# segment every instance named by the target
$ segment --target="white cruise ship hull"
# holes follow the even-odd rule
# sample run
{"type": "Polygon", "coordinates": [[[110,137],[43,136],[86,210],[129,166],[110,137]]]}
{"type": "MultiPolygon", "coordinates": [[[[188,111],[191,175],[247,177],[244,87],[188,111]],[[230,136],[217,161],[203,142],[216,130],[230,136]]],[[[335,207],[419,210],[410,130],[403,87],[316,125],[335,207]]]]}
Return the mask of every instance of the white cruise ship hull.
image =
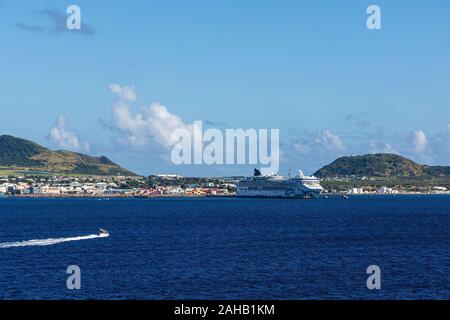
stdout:
{"type": "MultiPolygon", "coordinates": [[[[238,197],[255,198],[284,198],[305,199],[318,198],[323,191],[323,189],[319,180],[313,176],[309,177],[303,175],[295,178],[289,178],[278,176],[268,176],[266,177],[258,175],[241,181],[237,184],[236,195],[238,197]]],[[[255,171],[259,173],[256,169],[255,171]]]]}
{"type": "Polygon", "coordinates": [[[268,191],[260,190],[262,191],[254,190],[250,190],[242,189],[238,188],[236,194],[237,197],[256,198],[287,198],[308,199],[320,197],[321,191],[317,190],[317,191],[313,190],[309,191],[268,191]]]}

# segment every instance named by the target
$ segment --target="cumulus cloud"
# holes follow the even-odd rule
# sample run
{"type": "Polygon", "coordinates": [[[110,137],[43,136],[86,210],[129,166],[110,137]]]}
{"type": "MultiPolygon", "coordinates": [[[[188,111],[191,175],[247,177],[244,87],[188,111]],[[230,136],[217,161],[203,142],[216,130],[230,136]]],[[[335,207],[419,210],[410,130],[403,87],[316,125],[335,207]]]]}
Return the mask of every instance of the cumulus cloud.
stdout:
{"type": "Polygon", "coordinates": [[[399,153],[396,148],[394,148],[391,144],[379,141],[373,139],[368,143],[369,149],[369,153],[373,154],[382,153],[395,154],[399,154],[399,153]]]}
{"type": "Polygon", "coordinates": [[[344,144],[340,137],[339,136],[334,134],[330,131],[329,130],[325,130],[317,140],[317,143],[322,144],[325,148],[327,150],[330,152],[343,153],[346,149],[344,144]]]}
{"type": "Polygon", "coordinates": [[[171,140],[172,133],[177,129],[185,129],[192,131],[193,125],[185,124],[180,117],[172,113],[163,105],[159,103],[153,103],[149,106],[144,106],[138,112],[133,113],[130,107],[130,103],[136,100],[135,90],[131,87],[114,84],[109,86],[110,91],[116,96],[116,101],[113,106],[111,126],[121,133],[125,135],[125,138],[121,138],[121,141],[136,146],[146,146],[150,141],[154,141],[165,148],[170,148],[173,144],[171,140]]]}
{"type": "Polygon", "coordinates": [[[136,99],[136,94],[134,88],[135,87],[127,86],[121,86],[117,84],[110,84],[109,87],[110,91],[115,95],[116,95],[119,100],[131,101],[135,101],[136,99]]]}
{"type": "Polygon", "coordinates": [[[435,165],[450,165],[450,125],[446,125],[441,130],[435,133],[428,132],[422,129],[416,129],[404,132],[397,132],[390,134],[385,134],[383,129],[370,133],[337,133],[330,130],[326,130],[311,132],[305,131],[290,130],[290,140],[285,147],[287,161],[295,166],[300,166],[312,172],[344,155],[352,155],[382,153],[398,154],[404,156],[422,164],[435,165]]]}
{"type": "Polygon", "coordinates": [[[412,132],[411,131],[410,138],[411,136],[411,141],[414,153],[419,154],[423,154],[426,152],[428,143],[426,134],[421,130],[416,130],[412,132]]]}
{"type": "Polygon", "coordinates": [[[340,137],[329,130],[326,130],[318,132],[312,133],[306,131],[302,134],[294,139],[294,149],[301,154],[305,154],[321,152],[325,151],[329,154],[336,154],[336,155],[344,153],[346,151],[346,147],[340,137]]]}
{"type": "MultiPolygon", "coordinates": [[[[450,165],[450,126],[447,125],[441,132],[433,133],[428,133],[421,129],[417,129],[404,133],[399,133],[394,136],[390,137],[385,136],[373,141],[369,144],[371,152],[393,153],[400,154],[421,163],[432,165],[450,165]],[[384,140],[389,139],[389,143],[384,140]]],[[[362,148],[353,153],[365,153],[365,150],[362,148]]]]}
{"type": "Polygon", "coordinates": [[[54,127],[50,129],[50,132],[48,136],[49,140],[59,148],[74,151],[89,152],[90,146],[89,142],[82,142],[76,133],[68,129],[68,122],[66,117],[60,116],[57,121],[54,127]]]}
{"type": "Polygon", "coordinates": [[[448,125],[445,131],[430,136],[428,140],[428,153],[433,157],[432,164],[441,165],[450,165],[450,125],[448,125]]]}
{"type": "Polygon", "coordinates": [[[337,158],[347,153],[347,147],[339,135],[328,129],[314,132],[303,130],[298,131],[294,129],[295,130],[290,130],[290,140],[288,144],[283,145],[286,163],[290,163],[295,168],[301,168],[305,170],[305,172],[313,173],[322,166],[331,162],[337,158]]]}

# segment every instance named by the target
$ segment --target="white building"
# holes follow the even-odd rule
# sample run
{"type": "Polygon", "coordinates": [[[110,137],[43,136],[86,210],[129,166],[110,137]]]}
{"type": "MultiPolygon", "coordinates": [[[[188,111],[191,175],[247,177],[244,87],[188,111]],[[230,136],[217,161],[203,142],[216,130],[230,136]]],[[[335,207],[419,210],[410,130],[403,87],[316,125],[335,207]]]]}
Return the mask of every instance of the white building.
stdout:
{"type": "Polygon", "coordinates": [[[391,188],[383,187],[381,188],[376,192],[379,194],[396,194],[400,193],[398,191],[391,188]]]}
{"type": "Polygon", "coordinates": [[[34,187],[33,192],[36,194],[60,194],[61,192],[61,191],[60,187],[56,187],[45,185],[41,185],[43,186],[38,186],[34,187]]]}
{"type": "Polygon", "coordinates": [[[349,190],[348,193],[351,194],[364,194],[365,192],[363,188],[353,188],[349,190]]]}
{"type": "Polygon", "coordinates": [[[6,183],[2,183],[4,184],[0,185],[0,193],[5,193],[12,192],[18,189],[16,184],[6,183]]]}
{"type": "Polygon", "coordinates": [[[159,178],[164,179],[170,179],[168,180],[175,179],[181,179],[182,177],[182,176],[175,174],[161,174],[156,176],[159,178]]]}
{"type": "Polygon", "coordinates": [[[107,183],[103,182],[98,182],[100,183],[96,183],[96,186],[95,184],[96,189],[105,190],[107,187],[108,186],[107,183]]]}
{"type": "Polygon", "coordinates": [[[8,184],[1,184],[0,187],[0,193],[4,193],[3,194],[7,193],[8,189],[8,184]]]}

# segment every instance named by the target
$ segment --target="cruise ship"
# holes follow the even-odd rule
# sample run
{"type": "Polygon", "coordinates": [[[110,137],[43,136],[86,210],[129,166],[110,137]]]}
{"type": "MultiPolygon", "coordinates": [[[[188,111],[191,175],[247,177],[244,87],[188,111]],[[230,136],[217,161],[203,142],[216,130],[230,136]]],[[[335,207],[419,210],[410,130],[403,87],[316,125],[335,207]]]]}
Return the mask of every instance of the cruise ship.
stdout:
{"type": "Polygon", "coordinates": [[[304,176],[301,170],[294,178],[275,175],[267,176],[263,176],[259,170],[255,169],[254,176],[240,181],[237,186],[236,193],[238,197],[284,198],[293,198],[306,199],[317,198],[324,190],[320,183],[319,179],[313,176],[304,176]]]}

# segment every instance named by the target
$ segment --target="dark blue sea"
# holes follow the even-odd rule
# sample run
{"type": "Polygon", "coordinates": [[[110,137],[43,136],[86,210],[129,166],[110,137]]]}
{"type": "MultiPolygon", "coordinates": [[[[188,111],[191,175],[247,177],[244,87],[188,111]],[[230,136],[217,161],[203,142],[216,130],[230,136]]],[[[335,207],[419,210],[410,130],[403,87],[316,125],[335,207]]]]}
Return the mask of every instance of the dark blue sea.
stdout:
{"type": "Polygon", "coordinates": [[[334,198],[311,200],[201,199],[0,199],[0,299],[446,299],[450,298],[450,196],[431,196],[402,196],[334,198]],[[66,268],[75,264],[81,268],[81,290],[68,290],[66,268]],[[381,268],[381,290],[368,290],[366,268],[375,264],[381,268]],[[110,231],[109,238],[88,238],[101,227],[110,231]],[[43,242],[22,242],[30,240],[43,240],[43,242]]]}

